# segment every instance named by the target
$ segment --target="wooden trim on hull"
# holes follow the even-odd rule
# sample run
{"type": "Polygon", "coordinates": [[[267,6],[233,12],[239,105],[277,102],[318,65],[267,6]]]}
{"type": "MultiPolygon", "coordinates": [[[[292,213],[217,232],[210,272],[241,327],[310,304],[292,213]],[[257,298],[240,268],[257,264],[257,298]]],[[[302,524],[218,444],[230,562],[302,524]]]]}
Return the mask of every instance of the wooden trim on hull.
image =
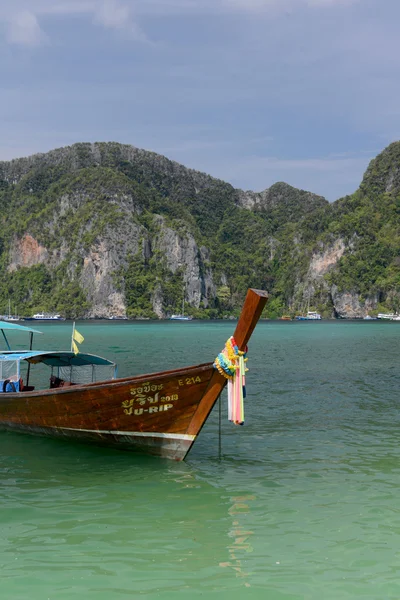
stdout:
{"type": "Polygon", "coordinates": [[[0,426],[0,430],[15,432],[59,439],[67,439],[122,450],[147,454],[179,461],[183,461],[196,436],[152,432],[116,431],[75,429],[71,428],[53,427],[24,426],[20,424],[2,422],[0,426]]]}

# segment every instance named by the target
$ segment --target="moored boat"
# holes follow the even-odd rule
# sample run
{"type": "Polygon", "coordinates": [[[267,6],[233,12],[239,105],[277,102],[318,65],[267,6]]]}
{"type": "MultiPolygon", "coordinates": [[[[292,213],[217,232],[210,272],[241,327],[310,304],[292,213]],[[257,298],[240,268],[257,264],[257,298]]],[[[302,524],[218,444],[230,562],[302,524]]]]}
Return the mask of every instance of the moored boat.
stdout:
{"type": "Polygon", "coordinates": [[[185,315],[185,300],[183,297],[182,306],[182,312],[179,314],[172,314],[169,318],[170,320],[179,321],[189,321],[193,320],[193,316],[185,315]]]}
{"type": "Polygon", "coordinates": [[[16,311],[14,315],[11,312],[11,302],[9,298],[8,305],[8,314],[5,316],[0,318],[6,321],[12,321],[17,322],[21,320],[21,318],[17,315],[16,311]]]}
{"type": "Polygon", "coordinates": [[[307,320],[321,320],[321,315],[316,311],[308,311],[307,316],[307,320]]]}
{"type": "Polygon", "coordinates": [[[128,317],[124,315],[110,315],[112,316],[108,317],[108,320],[128,320],[128,317]]]}
{"type": "Polygon", "coordinates": [[[306,315],[300,315],[295,317],[296,320],[321,320],[322,317],[321,316],[318,312],[314,311],[308,311],[306,315]]]}
{"type": "Polygon", "coordinates": [[[172,316],[171,314],[170,320],[181,321],[191,321],[192,319],[192,317],[179,314],[173,314],[172,316]]]}
{"type": "MultiPolygon", "coordinates": [[[[212,362],[167,371],[121,378],[116,378],[116,365],[110,361],[94,355],[69,352],[33,351],[32,344],[34,330],[10,323],[1,323],[0,328],[9,348],[0,355],[1,378],[0,383],[0,429],[94,442],[98,444],[131,450],[136,450],[176,460],[183,460],[191,448],[227,381],[212,362]],[[13,328],[29,331],[31,338],[29,350],[12,352],[4,332],[13,328]],[[37,364],[47,365],[50,370],[50,381],[45,389],[37,390],[31,384],[31,367],[37,364]],[[24,364],[26,366],[25,381],[22,376],[24,364]]],[[[238,351],[244,351],[268,298],[265,291],[249,290],[233,337],[238,351]]]]}
{"type": "Polygon", "coordinates": [[[40,312],[35,314],[31,317],[24,317],[24,321],[63,321],[66,319],[59,314],[53,313],[40,312]]]}

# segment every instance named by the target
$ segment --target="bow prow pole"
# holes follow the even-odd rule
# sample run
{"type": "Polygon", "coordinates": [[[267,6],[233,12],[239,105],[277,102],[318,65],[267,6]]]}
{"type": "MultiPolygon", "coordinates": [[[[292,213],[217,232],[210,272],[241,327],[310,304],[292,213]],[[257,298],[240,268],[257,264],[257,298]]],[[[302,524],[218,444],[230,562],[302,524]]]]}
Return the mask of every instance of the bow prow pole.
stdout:
{"type": "MultiPolygon", "coordinates": [[[[268,300],[268,292],[261,290],[249,289],[235,330],[234,337],[239,350],[244,351],[255,327],[268,300]]],[[[186,433],[190,435],[197,436],[226,384],[227,379],[215,369],[206,391],[188,427],[186,433]]],[[[188,449],[188,453],[193,444],[194,438],[192,443],[188,449]]]]}
{"type": "Polygon", "coordinates": [[[248,342],[268,300],[268,294],[266,291],[253,289],[250,288],[247,293],[245,301],[233,336],[239,349],[243,352],[248,342]]]}

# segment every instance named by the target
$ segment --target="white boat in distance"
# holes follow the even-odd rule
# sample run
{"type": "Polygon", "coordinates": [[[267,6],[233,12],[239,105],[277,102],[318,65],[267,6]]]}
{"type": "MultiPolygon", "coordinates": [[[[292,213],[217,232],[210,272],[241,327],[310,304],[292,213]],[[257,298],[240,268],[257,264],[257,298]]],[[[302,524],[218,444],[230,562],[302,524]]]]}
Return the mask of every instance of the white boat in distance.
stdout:
{"type": "Polygon", "coordinates": [[[11,312],[11,302],[9,298],[8,305],[8,315],[4,316],[2,320],[7,321],[14,321],[16,322],[21,320],[21,319],[15,312],[15,315],[12,315],[11,312]]]}
{"type": "Polygon", "coordinates": [[[295,319],[298,320],[321,320],[321,315],[315,311],[309,311],[308,310],[307,315],[296,316],[295,319]]]}
{"type": "Polygon", "coordinates": [[[37,313],[35,314],[31,317],[25,317],[24,320],[27,321],[35,320],[46,321],[63,321],[66,319],[59,314],[51,313],[40,312],[42,313],[37,313]]]}
{"type": "Polygon", "coordinates": [[[378,319],[396,320],[400,320],[400,316],[396,314],[392,313],[379,313],[378,315],[378,319]]]}
{"type": "Polygon", "coordinates": [[[307,316],[307,320],[321,320],[321,315],[315,311],[308,311],[307,316]]]}
{"type": "Polygon", "coordinates": [[[183,297],[182,306],[182,313],[180,314],[174,314],[169,317],[170,320],[186,321],[190,321],[193,320],[193,317],[185,315],[185,300],[183,297]]]}
{"type": "Polygon", "coordinates": [[[179,315],[171,315],[170,320],[188,321],[191,321],[193,318],[191,316],[187,316],[181,315],[177,314],[179,315]]]}

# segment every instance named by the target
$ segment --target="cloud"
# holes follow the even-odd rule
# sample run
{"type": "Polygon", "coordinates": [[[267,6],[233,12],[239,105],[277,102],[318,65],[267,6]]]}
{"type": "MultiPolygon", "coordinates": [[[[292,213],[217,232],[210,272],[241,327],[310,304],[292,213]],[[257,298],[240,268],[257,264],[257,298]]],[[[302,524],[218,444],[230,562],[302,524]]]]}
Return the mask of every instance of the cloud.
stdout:
{"type": "Polygon", "coordinates": [[[133,15],[146,15],[159,16],[193,14],[216,14],[246,11],[252,13],[266,12],[272,9],[276,12],[291,11],[297,8],[311,8],[334,7],[361,1],[359,0],[80,0],[13,0],[13,2],[0,2],[0,21],[6,21],[6,39],[9,43],[30,46],[37,46],[50,39],[45,33],[41,24],[43,18],[56,17],[61,15],[84,16],[91,18],[92,22],[103,27],[126,33],[132,39],[143,42],[147,42],[148,38],[139,26],[137,20],[133,15]]]}
{"type": "Polygon", "coordinates": [[[35,46],[40,44],[46,40],[46,36],[42,30],[35,15],[28,11],[23,11],[18,13],[9,21],[9,25],[7,31],[7,41],[11,43],[31,46],[35,46]]]}
{"type": "Polygon", "coordinates": [[[265,9],[285,4],[288,5],[287,1],[283,2],[279,2],[279,0],[223,0],[222,4],[226,6],[241,10],[250,11],[265,9]]]}
{"type": "Polygon", "coordinates": [[[306,0],[306,3],[310,6],[318,7],[333,6],[348,5],[353,4],[359,1],[360,0],[306,0]]]}
{"type": "Polygon", "coordinates": [[[271,9],[278,9],[281,11],[289,11],[304,7],[319,8],[330,7],[334,7],[352,4],[360,0],[221,0],[223,6],[234,9],[249,12],[259,12],[271,9]]]}
{"type": "Polygon", "coordinates": [[[147,41],[147,37],[134,20],[132,16],[131,8],[126,4],[122,4],[114,0],[103,0],[103,2],[97,3],[94,8],[94,22],[102,25],[107,28],[116,29],[128,32],[133,38],[139,41],[147,41]]]}
{"type": "Polygon", "coordinates": [[[147,41],[146,36],[137,23],[132,14],[132,2],[128,0],[122,2],[118,0],[82,0],[81,2],[60,0],[16,0],[0,7],[0,21],[6,22],[6,39],[9,43],[30,46],[36,46],[50,39],[44,32],[40,23],[43,18],[55,18],[61,16],[85,16],[91,18],[93,23],[109,29],[114,29],[128,34],[130,38],[139,41],[147,41]]]}
{"type": "Polygon", "coordinates": [[[97,8],[95,12],[95,21],[107,27],[120,29],[125,27],[126,23],[130,21],[130,10],[128,6],[120,4],[114,1],[103,1],[97,8]]]}

